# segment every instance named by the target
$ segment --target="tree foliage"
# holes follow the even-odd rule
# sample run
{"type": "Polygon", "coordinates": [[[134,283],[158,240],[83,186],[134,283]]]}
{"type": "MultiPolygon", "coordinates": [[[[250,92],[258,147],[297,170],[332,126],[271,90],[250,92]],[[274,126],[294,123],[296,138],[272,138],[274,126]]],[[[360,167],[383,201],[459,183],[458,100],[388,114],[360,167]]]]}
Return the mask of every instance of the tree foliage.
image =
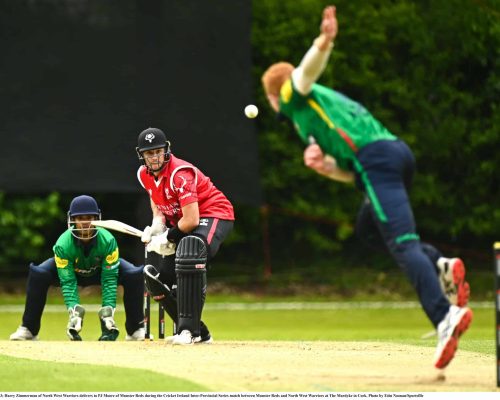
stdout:
{"type": "Polygon", "coordinates": [[[53,223],[61,219],[62,212],[59,206],[59,193],[52,193],[45,197],[21,196],[10,196],[0,193],[0,265],[7,269],[17,263],[29,261],[39,261],[51,254],[51,243],[47,243],[46,238],[53,223]]]}

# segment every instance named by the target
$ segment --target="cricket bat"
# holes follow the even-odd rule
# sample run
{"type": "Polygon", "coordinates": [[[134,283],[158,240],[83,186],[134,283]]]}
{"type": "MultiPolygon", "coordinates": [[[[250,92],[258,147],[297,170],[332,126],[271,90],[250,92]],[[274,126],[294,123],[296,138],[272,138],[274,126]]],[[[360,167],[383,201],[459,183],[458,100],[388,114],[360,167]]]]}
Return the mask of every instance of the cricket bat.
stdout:
{"type": "Polygon", "coordinates": [[[135,236],[141,237],[143,232],[140,230],[134,227],[119,221],[115,220],[96,220],[91,222],[92,225],[116,231],[135,236]]]}

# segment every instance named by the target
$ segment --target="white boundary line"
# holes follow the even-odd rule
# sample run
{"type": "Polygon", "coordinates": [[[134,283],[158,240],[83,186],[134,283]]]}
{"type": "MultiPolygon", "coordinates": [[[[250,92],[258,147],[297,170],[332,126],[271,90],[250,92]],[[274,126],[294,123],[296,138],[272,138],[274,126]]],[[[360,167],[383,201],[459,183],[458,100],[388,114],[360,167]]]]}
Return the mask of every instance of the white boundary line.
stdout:
{"type": "MultiPolygon", "coordinates": [[[[367,302],[272,302],[266,303],[262,302],[244,303],[233,302],[223,303],[209,303],[205,305],[204,310],[221,310],[240,311],[255,310],[259,311],[284,310],[340,310],[363,309],[418,309],[422,306],[417,301],[397,302],[367,302]]],[[[22,313],[24,310],[24,305],[0,305],[0,313],[22,313]]],[[[495,306],[493,302],[470,302],[469,305],[471,309],[493,309],[495,306]]],[[[44,312],[48,312],[57,313],[62,312],[67,313],[65,305],[46,305],[44,312]]],[[[98,311],[101,306],[97,304],[83,305],[87,311],[98,311]]],[[[123,310],[123,304],[117,306],[118,311],[123,310]]]]}

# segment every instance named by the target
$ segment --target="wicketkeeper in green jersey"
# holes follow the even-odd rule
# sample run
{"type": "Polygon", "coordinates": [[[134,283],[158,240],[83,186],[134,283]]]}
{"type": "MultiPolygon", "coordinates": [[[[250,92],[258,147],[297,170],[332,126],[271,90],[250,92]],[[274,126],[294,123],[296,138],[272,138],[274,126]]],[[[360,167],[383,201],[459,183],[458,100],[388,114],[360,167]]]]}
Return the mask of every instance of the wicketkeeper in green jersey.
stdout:
{"type": "Polygon", "coordinates": [[[102,218],[97,202],[90,196],[83,195],[73,198],[68,213],[68,228],[59,238],[53,248],[54,257],[39,265],[31,265],[28,278],[26,304],[22,325],[10,336],[10,340],[36,340],[40,325],[41,316],[45,305],[48,286],[59,283],[69,315],[67,334],[70,340],[78,341],[82,340],[80,335],[85,315],[85,309],[80,303],[79,286],[100,285],[102,293],[102,305],[98,312],[102,333],[98,340],[105,341],[115,341],[120,333],[114,320],[118,284],[124,285],[124,301],[126,317],[127,340],[144,340],[144,317],[142,305],[143,301],[144,284],[141,267],[136,267],[119,257],[117,242],[111,233],[104,229],[94,227],[90,222],[102,218]]]}
{"type": "Polygon", "coordinates": [[[406,274],[418,294],[423,309],[438,332],[438,342],[434,363],[437,368],[445,368],[455,354],[459,337],[467,330],[472,318],[472,311],[466,307],[469,296],[469,286],[465,279],[465,266],[460,258],[446,258],[434,247],[420,241],[409,200],[408,190],[411,185],[415,164],[413,154],[407,145],[390,132],[359,103],[336,91],[316,83],[327,63],[338,31],[335,6],[324,8],[320,33],[297,67],[287,62],[281,62],[271,65],[262,76],[263,87],[272,109],[292,121],[305,146],[304,155],[304,164],[321,175],[342,182],[353,182],[366,196],[359,214],[356,230],[361,238],[372,243],[378,238],[379,248],[385,245],[396,262],[406,274]]]}

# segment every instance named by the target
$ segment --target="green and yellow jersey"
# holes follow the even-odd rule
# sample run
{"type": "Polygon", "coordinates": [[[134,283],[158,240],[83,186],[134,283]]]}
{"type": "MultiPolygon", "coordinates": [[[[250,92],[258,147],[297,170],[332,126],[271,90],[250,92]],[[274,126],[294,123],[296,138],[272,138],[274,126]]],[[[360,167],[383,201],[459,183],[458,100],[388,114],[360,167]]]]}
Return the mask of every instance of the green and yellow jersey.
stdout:
{"type": "Polygon", "coordinates": [[[310,92],[306,95],[302,95],[294,86],[290,78],[282,85],[280,93],[280,112],[292,120],[299,136],[305,144],[309,144],[309,136],[312,136],[323,151],[335,158],[339,167],[345,170],[360,172],[356,166],[355,155],[357,151],[370,143],[380,140],[397,140],[396,136],[392,134],[361,105],[338,92],[318,84],[313,84],[310,92]]]}
{"type": "Polygon", "coordinates": [[[116,298],[119,269],[119,252],[116,240],[111,233],[106,230],[101,228],[97,228],[97,236],[89,243],[85,244],[74,237],[69,229],[60,236],[53,248],[57,270],[65,303],[68,308],[73,307],[80,302],[78,288],[77,277],[90,277],[100,273],[101,275],[102,307],[107,306],[116,307],[116,298]]]}

